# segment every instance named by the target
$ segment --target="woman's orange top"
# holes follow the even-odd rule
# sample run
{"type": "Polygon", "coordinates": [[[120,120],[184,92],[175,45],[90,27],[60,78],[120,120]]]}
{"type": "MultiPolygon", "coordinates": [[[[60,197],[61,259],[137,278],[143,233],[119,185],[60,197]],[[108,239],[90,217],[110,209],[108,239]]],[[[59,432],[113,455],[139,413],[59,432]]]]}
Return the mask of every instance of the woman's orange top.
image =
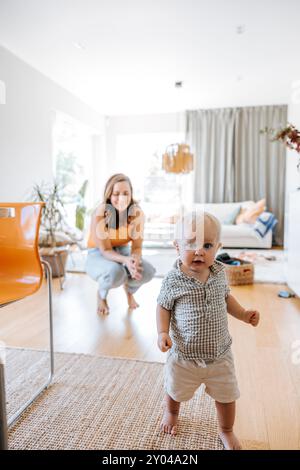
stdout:
{"type": "MultiPolygon", "coordinates": [[[[129,232],[129,226],[124,226],[122,227],[117,228],[119,229],[108,228],[108,237],[111,243],[112,247],[125,245],[129,243],[132,239],[130,237],[129,232]]],[[[93,230],[90,230],[90,231],[87,244],[88,248],[96,248],[97,246],[95,242],[94,237],[93,230]]]]}
{"type": "MultiPolygon", "coordinates": [[[[132,222],[125,226],[121,226],[117,229],[111,228],[106,228],[107,238],[110,240],[112,247],[120,246],[128,244],[132,239],[132,231],[133,227],[132,222]]],[[[95,215],[93,215],[92,218],[90,230],[88,238],[87,247],[90,248],[96,248],[97,244],[95,239],[96,235],[96,229],[94,225],[95,219],[95,215]]],[[[143,238],[143,222],[142,225],[139,225],[140,232],[139,234],[139,238],[143,238]]],[[[139,207],[139,216],[142,218],[139,220],[143,220],[144,215],[141,209],[139,207]]]]}

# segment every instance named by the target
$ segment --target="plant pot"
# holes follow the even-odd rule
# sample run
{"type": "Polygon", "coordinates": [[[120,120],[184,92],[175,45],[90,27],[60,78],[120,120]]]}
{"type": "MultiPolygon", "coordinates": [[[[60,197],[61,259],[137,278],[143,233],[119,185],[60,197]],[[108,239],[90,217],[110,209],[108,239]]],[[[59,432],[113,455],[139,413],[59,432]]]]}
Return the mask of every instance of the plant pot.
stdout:
{"type": "Polygon", "coordinates": [[[42,248],[40,251],[40,255],[42,259],[50,264],[52,271],[52,278],[61,277],[65,277],[65,267],[68,255],[68,247],[57,247],[55,248],[42,248]]]}

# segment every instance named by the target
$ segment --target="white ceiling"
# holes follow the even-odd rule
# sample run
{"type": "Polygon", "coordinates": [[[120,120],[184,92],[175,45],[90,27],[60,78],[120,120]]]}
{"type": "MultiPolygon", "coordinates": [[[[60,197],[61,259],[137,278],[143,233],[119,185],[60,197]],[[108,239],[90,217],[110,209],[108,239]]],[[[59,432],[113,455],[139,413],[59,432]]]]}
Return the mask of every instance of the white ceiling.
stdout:
{"type": "Polygon", "coordinates": [[[79,97],[104,115],[156,113],[198,108],[288,103],[292,81],[300,79],[300,64],[298,48],[300,43],[300,0],[66,0],[0,0],[0,44],[79,97]],[[182,89],[175,89],[174,82],[182,79],[184,85],[182,89]],[[242,35],[236,32],[239,25],[245,25],[245,31],[242,35]]]}

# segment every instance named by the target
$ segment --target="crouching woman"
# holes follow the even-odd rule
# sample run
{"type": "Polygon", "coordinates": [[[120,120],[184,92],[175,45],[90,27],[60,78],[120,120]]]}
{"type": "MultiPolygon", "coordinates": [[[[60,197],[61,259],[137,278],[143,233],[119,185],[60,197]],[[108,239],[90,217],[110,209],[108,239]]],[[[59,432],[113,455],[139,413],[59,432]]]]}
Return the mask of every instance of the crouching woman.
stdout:
{"type": "Polygon", "coordinates": [[[104,315],[109,313],[109,307],[107,301],[107,296],[110,289],[123,285],[126,293],[129,308],[134,309],[139,306],[134,297],[134,293],[144,284],[150,281],[155,273],[154,267],[142,258],[142,251],[144,216],[143,212],[134,199],[132,185],[130,180],[125,174],[114,174],[106,183],[103,202],[97,207],[92,216],[90,233],[88,243],[88,253],[86,270],[90,277],[98,283],[98,313],[104,315]]]}

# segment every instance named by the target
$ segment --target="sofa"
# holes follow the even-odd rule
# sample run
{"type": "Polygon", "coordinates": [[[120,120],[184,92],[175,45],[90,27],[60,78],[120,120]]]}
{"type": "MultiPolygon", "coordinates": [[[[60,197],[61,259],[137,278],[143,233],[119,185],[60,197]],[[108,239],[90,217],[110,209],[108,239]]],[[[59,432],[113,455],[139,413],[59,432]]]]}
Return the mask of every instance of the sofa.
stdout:
{"type": "MultiPolygon", "coordinates": [[[[272,230],[269,230],[264,237],[259,236],[255,229],[255,223],[235,223],[239,214],[253,203],[252,201],[243,201],[245,202],[225,203],[196,204],[192,207],[198,210],[203,209],[217,217],[221,223],[222,227],[221,234],[221,243],[224,248],[262,248],[266,249],[272,247],[272,230]]],[[[177,206],[173,204],[159,204],[141,204],[146,216],[145,225],[145,233],[144,237],[146,246],[171,246],[173,242],[175,224],[181,209],[177,206]]]]}

